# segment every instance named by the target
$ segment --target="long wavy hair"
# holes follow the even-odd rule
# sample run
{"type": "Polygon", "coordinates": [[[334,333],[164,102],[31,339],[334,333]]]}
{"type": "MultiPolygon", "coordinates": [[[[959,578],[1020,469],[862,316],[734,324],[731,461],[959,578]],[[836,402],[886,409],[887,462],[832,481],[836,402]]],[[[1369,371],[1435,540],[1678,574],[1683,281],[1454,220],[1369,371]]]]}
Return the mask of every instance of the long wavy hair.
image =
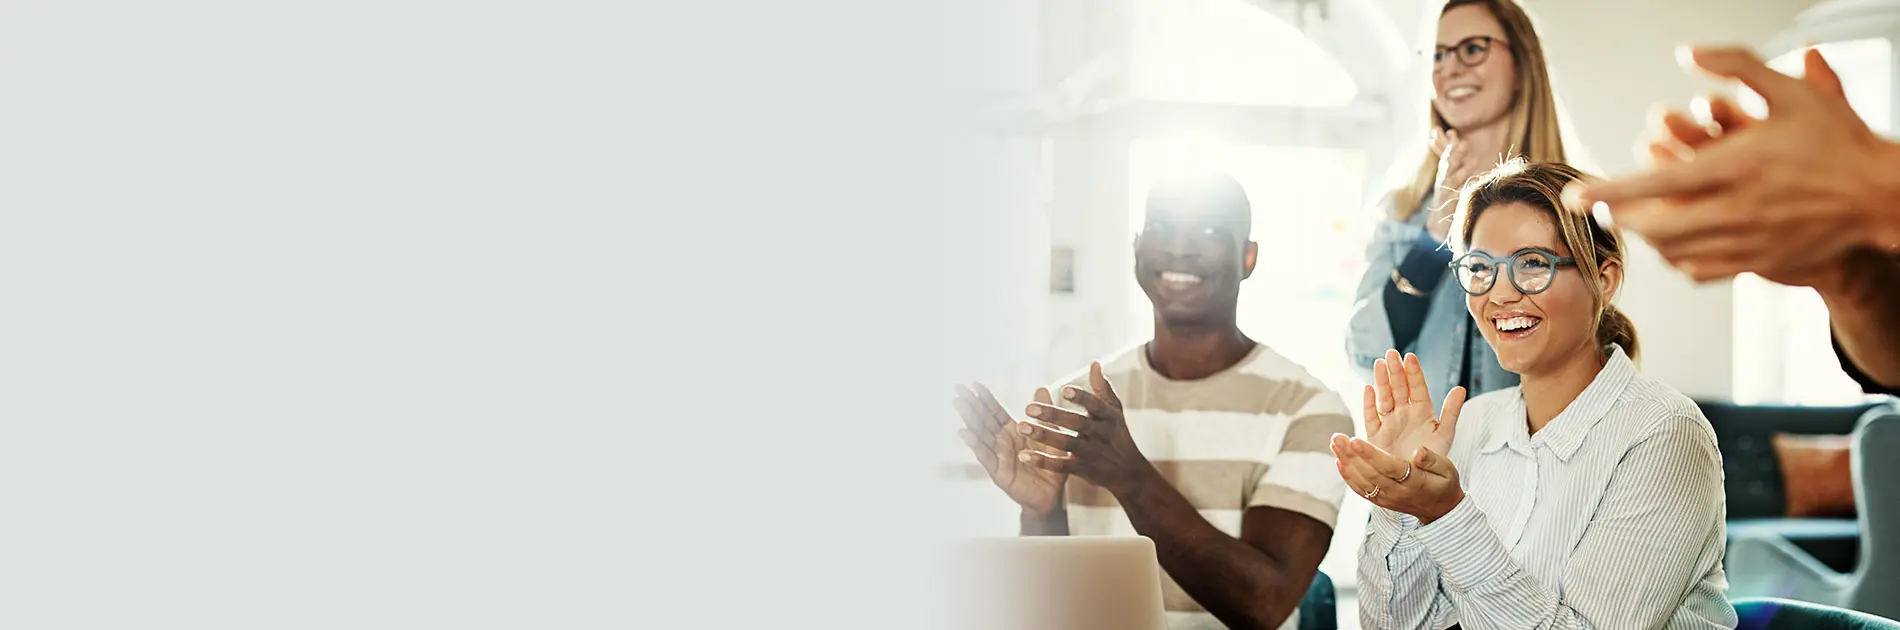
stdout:
{"type": "MultiPolygon", "coordinates": [[[[1562,122],[1540,41],[1529,14],[1514,0],[1449,0],[1440,12],[1441,16],[1452,9],[1469,5],[1484,6],[1500,23],[1516,68],[1516,89],[1509,121],[1511,143],[1505,157],[1524,157],[1535,163],[1564,163],[1569,161],[1565,148],[1566,126],[1562,122]]],[[[1424,201],[1432,195],[1437,180],[1439,159],[1426,141],[1420,148],[1421,161],[1405,182],[1390,194],[1395,219],[1402,221],[1411,219],[1424,201]]],[[[1441,132],[1451,129],[1428,95],[1424,102],[1430,125],[1441,132]]]]}

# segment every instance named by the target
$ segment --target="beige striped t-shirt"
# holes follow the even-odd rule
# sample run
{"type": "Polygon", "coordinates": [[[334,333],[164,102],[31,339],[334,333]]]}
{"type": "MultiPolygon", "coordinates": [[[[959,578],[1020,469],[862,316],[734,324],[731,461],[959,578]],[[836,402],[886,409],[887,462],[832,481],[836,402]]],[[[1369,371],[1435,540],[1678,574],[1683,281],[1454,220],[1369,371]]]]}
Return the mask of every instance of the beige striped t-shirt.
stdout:
{"type": "MultiPolygon", "coordinates": [[[[1353,434],[1353,425],[1342,398],[1301,367],[1260,343],[1235,366],[1200,380],[1175,380],[1162,376],[1148,363],[1143,343],[1102,362],[1104,374],[1123,403],[1125,416],[1134,441],[1159,472],[1196,507],[1205,519],[1226,534],[1239,537],[1244,510],[1259,505],[1294,511],[1334,527],[1345,489],[1328,446],[1332,433],[1353,434]]],[[[1072,475],[1066,487],[1070,531],[1074,535],[1137,535],[1126,514],[1107,491],[1072,475]]],[[[1172,628],[1220,626],[1164,574],[1164,598],[1172,628]]],[[[1088,389],[1086,370],[1065,383],[1088,389]]]]}

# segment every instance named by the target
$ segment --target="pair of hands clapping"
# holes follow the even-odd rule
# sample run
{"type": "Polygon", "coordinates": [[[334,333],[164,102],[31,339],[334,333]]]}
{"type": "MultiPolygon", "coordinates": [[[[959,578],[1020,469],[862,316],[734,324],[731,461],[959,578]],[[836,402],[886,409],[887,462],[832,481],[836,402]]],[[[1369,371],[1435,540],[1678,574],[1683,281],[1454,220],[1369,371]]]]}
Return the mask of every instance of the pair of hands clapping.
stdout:
{"type": "Polygon", "coordinates": [[[1096,363],[1090,366],[1089,391],[1069,385],[1060,389],[1063,397],[1084,409],[1080,413],[1055,405],[1047,388],[1039,388],[1026,410],[1029,420],[1015,420],[985,386],[957,387],[957,397],[951,402],[967,427],[958,433],[995,484],[1028,512],[1047,515],[1061,507],[1062,491],[1068,475],[1074,474],[1116,494],[1139,485],[1143,474],[1154,470],[1136,446],[1128,428],[1120,400],[1096,363]]]}
{"type": "Polygon", "coordinates": [[[1334,434],[1331,445],[1339,472],[1351,490],[1379,507],[1416,516],[1423,524],[1432,522],[1454,508],[1464,497],[1456,470],[1448,456],[1467,391],[1461,386],[1450,391],[1441,410],[1435,412],[1417,357],[1388,350],[1387,357],[1374,362],[1374,383],[1364,389],[1364,414],[1369,438],[1350,438],[1342,434],[1334,434]]]}
{"type": "Polygon", "coordinates": [[[1617,225],[1642,235],[1664,258],[1697,281],[1717,280],[1748,271],[1783,284],[1814,287],[1825,294],[1844,281],[1844,259],[1859,252],[1900,252],[1900,214],[1894,208],[1900,147],[1875,135],[1847,103],[1840,80],[1817,50],[1806,51],[1804,77],[1799,79],[1778,73],[1746,49],[1701,47],[1688,53],[1687,61],[1706,74],[1739,80],[1762,96],[1768,107],[1767,118],[1752,118],[1727,98],[1711,98],[1696,118],[1674,110],[1660,110],[1647,135],[1638,142],[1638,151],[1653,167],[1623,179],[1578,186],[1568,194],[1571,209],[1584,213],[1601,201],[1617,225]]]}

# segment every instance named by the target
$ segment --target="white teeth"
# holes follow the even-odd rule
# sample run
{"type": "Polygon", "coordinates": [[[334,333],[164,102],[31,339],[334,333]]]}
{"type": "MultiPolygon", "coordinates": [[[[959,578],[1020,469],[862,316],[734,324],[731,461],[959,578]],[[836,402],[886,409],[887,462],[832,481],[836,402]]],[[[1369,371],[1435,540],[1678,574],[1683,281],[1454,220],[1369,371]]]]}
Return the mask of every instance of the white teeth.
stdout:
{"type": "Polygon", "coordinates": [[[1165,271],[1160,274],[1162,280],[1176,283],[1193,284],[1201,282],[1202,278],[1195,275],[1181,272],[1165,271]]]}
{"type": "Polygon", "coordinates": [[[1499,330],[1506,332],[1511,332],[1529,328],[1541,320],[1538,318],[1524,316],[1513,317],[1494,320],[1495,324],[1499,330]]]}
{"type": "Polygon", "coordinates": [[[1461,86],[1450,88],[1446,93],[1447,97],[1452,98],[1462,98],[1475,93],[1477,88],[1469,86],[1461,86]]]}

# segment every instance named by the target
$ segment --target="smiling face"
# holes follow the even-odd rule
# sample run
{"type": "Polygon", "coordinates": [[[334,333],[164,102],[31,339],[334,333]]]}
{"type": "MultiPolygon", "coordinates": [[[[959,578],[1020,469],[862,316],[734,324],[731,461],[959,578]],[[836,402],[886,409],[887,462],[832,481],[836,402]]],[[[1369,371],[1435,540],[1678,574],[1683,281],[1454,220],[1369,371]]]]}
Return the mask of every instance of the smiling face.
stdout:
{"type": "MultiPolygon", "coordinates": [[[[1515,286],[1506,270],[1497,268],[1491,289],[1483,295],[1467,295],[1468,309],[1505,370],[1525,376],[1551,372],[1583,353],[1596,354],[1599,306],[1613,294],[1620,277],[1620,265],[1612,262],[1593,272],[1606,293],[1599,297],[1574,265],[1552,267],[1548,284],[1542,291],[1527,296],[1515,286]]],[[[1577,257],[1564,241],[1552,211],[1518,201],[1506,201],[1481,210],[1470,233],[1469,251],[1505,258],[1529,248],[1545,249],[1565,258],[1577,257]]],[[[1519,282],[1530,285],[1523,270],[1519,271],[1519,282]]]]}
{"type": "Polygon", "coordinates": [[[1134,244],[1136,281],[1152,303],[1159,322],[1169,326],[1197,326],[1231,325],[1236,317],[1239,282],[1251,274],[1257,252],[1256,245],[1248,240],[1250,208],[1238,183],[1224,176],[1163,183],[1148,198],[1145,223],[1134,244]]]}
{"type": "Polygon", "coordinates": [[[1510,112],[1519,87],[1516,61],[1507,43],[1509,39],[1500,21],[1483,5],[1461,5],[1445,11],[1438,23],[1437,46],[1454,48],[1435,63],[1432,77],[1434,92],[1433,104],[1440,115],[1453,129],[1466,130],[1475,129],[1503,121],[1510,112]],[[1466,66],[1460,58],[1483,56],[1483,61],[1474,66],[1466,66]]]}

